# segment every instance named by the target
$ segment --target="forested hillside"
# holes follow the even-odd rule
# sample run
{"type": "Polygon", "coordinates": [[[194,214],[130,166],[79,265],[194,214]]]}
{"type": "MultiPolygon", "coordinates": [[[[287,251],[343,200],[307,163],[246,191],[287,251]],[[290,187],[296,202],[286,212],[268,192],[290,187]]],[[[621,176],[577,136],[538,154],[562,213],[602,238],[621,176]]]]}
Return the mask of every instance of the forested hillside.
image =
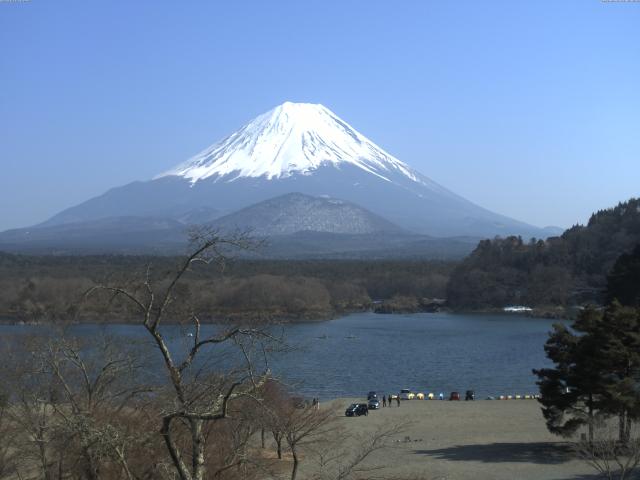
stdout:
{"type": "MultiPolygon", "coordinates": [[[[389,300],[385,306],[391,309],[419,310],[424,299],[444,297],[447,281],[454,264],[449,262],[400,260],[394,261],[319,260],[315,261],[259,261],[237,260],[228,262],[223,271],[216,265],[200,265],[187,275],[180,295],[201,317],[210,319],[241,318],[272,320],[296,320],[328,318],[340,313],[369,309],[379,305],[375,300],[389,300]]],[[[127,285],[144,280],[147,266],[151,265],[151,279],[156,281],[177,268],[178,259],[169,257],[113,256],[26,256],[0,253],[0,319],[31,321],[129,321],[135,313],[112,301],[105,309],[103,301],[80,303],[82,293],[96,284],[127,285]]]]}
{"type": "Polygon", "coordinates": [[[559,237],[552,237],[545,241],[533,239],[527,242],[519,237],[499,238],[481,241],[475,250],[454,269],[447,288],[448,303],[453,307],[473,309],[499,307],[512,304],[523,304],[531,306],[563,306],[587,303],[601,303],[604,299],[607,276],[619,256],[629,252],[640,243],[640,199],[632,199],[615,207],[594,213],[586,226],[577,225],[567,230],[559,237]]]}
{"type": "MultiPolygon", "coordinates": [[[[198,268],[187,276],[182,294],[189,298],[189,304],[206,316],[215,319],[234,317],[291,320],[328,318],[339,313],[375,308],[380,311],[418,311],[427,308],[433,298],[446,298],[453,309],[485,309],[521,304],[537,307],[564,306],[604,302],[607,277],[618,257],[631,252],[640,242],[640,200],[632,199],[615,207],[594,213],[586,226],[574,226],[559,237],[526,241],[517,237],[481,241],[471,255],[459,263],[421,260],[238,260],[229,263],[223,272],[213,266],[198,268]]],[[[27,256],[0,253],[0,318],[25,321],[88,320],[127,321],[133,314],[114,304],[102,309],[90,304],[78,305],[82,292],[99,283],[127,283],[144,277],[148,265],[152,266],[151,273],[159,278],[178,264],[178,258],[104,255],[96,256],[27,256]]],[[[618,266],[618,275],[624,274],[625,261],[618,266]]]]}

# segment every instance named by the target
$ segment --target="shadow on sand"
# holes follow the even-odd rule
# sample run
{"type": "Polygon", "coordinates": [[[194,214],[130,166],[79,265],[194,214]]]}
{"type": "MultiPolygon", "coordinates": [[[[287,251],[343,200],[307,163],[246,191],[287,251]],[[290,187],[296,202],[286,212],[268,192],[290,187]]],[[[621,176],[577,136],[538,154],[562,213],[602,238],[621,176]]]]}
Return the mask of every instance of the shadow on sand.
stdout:
{"type": "MultiPolygon", "coordinates": [[[[606,477],[600,474],[596,473],[592,474],[588,474],[573,476],[569,478],[565,479],[568,480],[601,480],[606,477]]],[[[634,478],[636,477],[631,477],[634,478]]]]}
{"type": "Polygon", "coordinates": [[[452,461],[477,461],[486,463],[521,462],[543,464],[559,464],[567,462],[573,459],[571,450],[565,443],[541,442],[526,443],[518,442],[516,443],[501,443],[462,445],[447,448],[428,450],[417,450],[413,453],[431,456],[435,458],[452,461]]]}

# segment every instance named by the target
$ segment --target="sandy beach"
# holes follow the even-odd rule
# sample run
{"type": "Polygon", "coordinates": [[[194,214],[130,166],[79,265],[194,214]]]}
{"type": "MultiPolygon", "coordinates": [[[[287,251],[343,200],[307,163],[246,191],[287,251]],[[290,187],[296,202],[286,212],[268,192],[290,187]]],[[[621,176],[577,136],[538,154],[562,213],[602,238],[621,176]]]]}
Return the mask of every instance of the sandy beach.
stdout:
{"type": "MultiPolygon", "coordinates": [[[[382,427],[407,423],[406,429],[392,439],[393,448],[373,453],[367,464],[385,466],[374,474],[385,478],[438,479],[511,480],[518,479],[539,480],[582,479],[596,478],[590,467],[572,456],[567,444],[560,438],[550,434],[546,429],[538,402],[534,400],[479,400],[468,402],[405,400],[400,405],[369,412],[368,416],[344,418],[344,409],[351,403],[363,400],[346,398],[337,400],[324,408],[332,408],[336,411],[337,421],[345,430],[356,437],[363,438],[382,427]]],[[[303,477],[308,477],[314,467],[310,457],[302,466],[303,477]]],[[[345,459],[354,445],[345,445],[345,459]]]]}

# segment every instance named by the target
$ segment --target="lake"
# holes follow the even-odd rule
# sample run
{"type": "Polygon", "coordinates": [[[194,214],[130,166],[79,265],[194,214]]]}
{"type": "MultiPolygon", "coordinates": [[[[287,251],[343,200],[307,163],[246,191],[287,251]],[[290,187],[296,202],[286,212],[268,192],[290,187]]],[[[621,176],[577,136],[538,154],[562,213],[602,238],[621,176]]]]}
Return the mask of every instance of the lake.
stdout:
{"type": "MultiPolygon", "coordinates": [[[[396,393],[403,387],[428,393],[475,390],[477,398],[500,395],[538,393],[532,369],[550,365],[544,354],[543,345],[554,321],[508,314],[462,314],[432,313],[383,315],[371,313],[359,313],[328,321],[284,326],[287,342],[296,347],[294,351],[279,355],[271,361],[272,371],[292,385],[304,396],[325,399],[347,396],[364,396],[370,389],[382,393],[396,393]]],[[[134,325],[114,325],[108,327],[108,332],[133,338],[146,338],[142,328],[134,325]]],[[[0,332],[13,333],[32,331],[42,327],[1,325],[0,332]]],[[[73,327],[76,333],[89,334],[101,327],[92,324],[73,327]]],[[[184,338],[184,327],[166,326],[167,331],[184,338]]]]}

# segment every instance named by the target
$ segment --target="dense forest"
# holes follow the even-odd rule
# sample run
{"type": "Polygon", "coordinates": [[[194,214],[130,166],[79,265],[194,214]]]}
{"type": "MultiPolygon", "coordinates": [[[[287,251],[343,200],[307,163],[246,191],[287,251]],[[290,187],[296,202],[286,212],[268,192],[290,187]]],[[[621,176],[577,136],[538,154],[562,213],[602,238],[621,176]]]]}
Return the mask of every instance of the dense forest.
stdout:
{"type": "Polygon", "coordinates": [[[475,250],[454,269],[447,288],[447,300],[452,307],[462,309],[475,309],[492,308],[515,304],[523,304],[536,307],[565,306],[592,303],[601,304],[604,300],[608,274],[619,257],[632,251],[640,242],[640,200],[632,199],[615,207],[594,213],[586,226],[574,226],[560,236],[542,240],[532,239],[526,243],[520,236],[481,241],[475,250]]]}
{"type": "MultiPolygon", "coordinates": [[[[420,311],[435,298],[443,298],[453,263],[434,261],[361,261],[357,260],[257,261],[239,259],[222,265],[197,265],[186,277],[180,293],[195,311],[205,312],[208,319],[219,320],[239,318],[271,320],[304,320],[325,319],[341,313],[374,309],[386,311],[420,311]]],[[[26,256],[0,253],[0,317],[8,321],[59,321],[72,319],[76,321],[130,321],[134,314],[118,302],[89,301],[81,294],[97,284],[126,285],[144,280],[148,267],[152,279],[159,281],[176,268],[180,259],[172,257],[116,256],[26,256]]]]}
{"type": "MultiPolygon", "coordinates": [[[[574,226],[558,237],[526,241],[518,236],[481,241],[473,252],[461,262],[418,260],[266,260],[231,259],[224,265],[202,265],[187,274],[181,292],[194,310],[204,312],[207,320],[242,319],[280,321],[325,319],[343,313],[367,310],[383,312],[408,312],[429,310],[446,298],[448,307],[458,310],[481,310],[521,304],[551,311],[555,308],[591,303],[602,304],[607,299],[606,285],[608,275],[620,275],[627,265],[637,261],[637,252],[631,253],[640,242],[640,200],[632,199],[615,207],[594,213],[586,226],[574,226]]],[[[176,257],[109,255],[81,256],[31,256],[0,253],[0,319],[7,321],[129,321],[134,314],[118,303],[84,301],[81,293],[98,284],[123,285],[143,279],[147,273],[158,281],[176,268],[180,259],[176,257]]]]}

